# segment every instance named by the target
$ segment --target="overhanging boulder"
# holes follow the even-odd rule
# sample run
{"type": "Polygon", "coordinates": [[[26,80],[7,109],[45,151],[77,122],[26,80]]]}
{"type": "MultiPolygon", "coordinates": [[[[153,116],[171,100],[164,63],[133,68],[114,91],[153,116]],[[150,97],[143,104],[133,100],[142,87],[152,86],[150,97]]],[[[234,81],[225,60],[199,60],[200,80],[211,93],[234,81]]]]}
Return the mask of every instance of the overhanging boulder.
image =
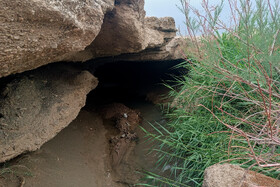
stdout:
{"type": "Polygon", "coordinates": [[[0,97],[0,163],[15,157],[28,151],[33,151],[41,147],[46,142],[51,139],[64,128],[70,124],[70,122],[76,118],[81,108],[85,105],[86,99],[86,95],[97,86],[98,82],[96,78],[87,71],[83,71],[64,65],[56,65],[54,66],[41,68],[35,71],[19,77],[7,84],[2,91],[0,97]]]}
{"type": "Polygon", "coordinates": [[[0,77],[33,69],[49,63],[60,61],[73,54],[83,50],[93,41],[98,34],[103,23],[104,15],[114,7],[114,0],[27,0],[1,0],[0,5],[0,77]]]}

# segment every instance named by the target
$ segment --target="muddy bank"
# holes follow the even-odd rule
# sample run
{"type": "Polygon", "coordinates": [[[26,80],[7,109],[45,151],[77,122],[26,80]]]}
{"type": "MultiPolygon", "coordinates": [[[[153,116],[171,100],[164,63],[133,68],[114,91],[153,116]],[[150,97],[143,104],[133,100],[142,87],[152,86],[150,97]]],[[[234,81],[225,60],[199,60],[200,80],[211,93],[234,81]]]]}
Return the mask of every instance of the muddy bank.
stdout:
{"type": "MultiPolygon", "coordinates": [[[[140,130],[139,125],[135,126],[134,133],[137,133],[138,141],[125,144],[126,151],[124,151],[120,160],[118,155],[117,165],[112,164],[112,154],[115,150],[114,144],[110,143],[113,137],[119,137],[121,131],[116,126],[116,121],[108,116],[114,116],[112,110],[110,115],[108,114],[106,118],[99,114],[101,110],[84,108],[77,117],[68,127],[63,130],[53,139],[47,143],[39,150],[33,153],[28,154],[20,158],[13,161],[12,166],[13,173],[5,173],[0,179],[0,185],[10,187],[17,187],[24,179],[24,186],[40,186],[44,187],[51,186],[90,186],[88,187],[97,186],[132,186],[140,181],[142,176],[138,172],[145,170],[153,170],[156,159],[155,155],[151,155],[147,158],[147,153],[150,148],[145,142],[145,134],[140,130]]],[[[133,103],[127,103],[133,110],[123,107],[121,111],[126,112],[129,116],[135,110],[140,111],[142,118],[142,126],[149,128],[148,121],[162,121],[161,112],[153,105],[142,100],[138,100],[133,103]]],[[[120,138],[126,140],[126,138],[120,138]]]]}
{"type": "Polygon", "coordinates": [[[103,119],[112,121],[117,129],[119,133],[115,136],[110,137],[110,155],[112,160],[111,163],[113,169],[117,169],[121,162],[124,158],[128,152],[129,148],[133,146],[137,139],[140,139],[135,131],[135,130],[140,124],[141,120],[140,113],[127,107],[123,104],[119,103],[112,103],[114,104],[107,105],[102,108],[100,112],[100,114],[103,118],[103,119]]]}

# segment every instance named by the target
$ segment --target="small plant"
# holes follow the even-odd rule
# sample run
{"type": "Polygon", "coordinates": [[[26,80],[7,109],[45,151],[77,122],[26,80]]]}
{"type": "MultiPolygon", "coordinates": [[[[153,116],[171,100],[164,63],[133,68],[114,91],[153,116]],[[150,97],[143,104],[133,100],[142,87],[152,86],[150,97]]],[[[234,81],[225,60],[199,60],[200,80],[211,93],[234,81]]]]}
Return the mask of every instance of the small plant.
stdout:
{"type": "Polygon", "coordinates": [[[8,183],[12,181],[17,181],[19,182],[19,186],[24,186],[25,182],[25,177],[28,177],[33,176],[29,168],[23,165],[18,164],[14,163],[12,164],[9,162],[7,162],[0,166],[0,180],[4,179],[3,180],[8,182],[8,183]]]}
{"type": "Polygon", "coordinates": [[[30,170],[30,169],[25,166],[21,165],[13,165],[9,166],[2,166],[0,169],[0,177],[3,177],[4,178],[9,175],[10,176],[32,176],[32,174],[30,170]]]}
{"type": "MultiPolygon", "coordinates": [[[[210,5],[208,0],[202,0],[203,13],[191,7],[188,1],[181,0],[182,10],[186,17],[186,24],[189,34],[188,38],[195,49],[181,66],[189,69],[189,74],[185,76],[183,80],[178,81],[182,86],[179,91],[174,89],[169,94],[175,98],[167,115],[169,120],[168,127],[155,127],[158,133],[154,134],[147,132],[149,136],[161,143],[156,150],[159,154],[158,164],[162,167],[170,166],[170,186],[185,186],[189,185],[202,186],[204,169],[216,163],[228,162],[239,164],[244,167],[256,170],[270,176],[278,178],[280,169],[280,81],[279,61],[280,57],[280,25],[279,4],[278,0],[272,3],[268,0],[258,0],[254,1],[246,0],[228,0],[214,6],[210,5]],[[220,19],[225,3],[230,7],[231,19],[225,23],[220,19]]],[[[155,175],[148,175],[150,179],[167,184],[166,179],[155,175]]]]}

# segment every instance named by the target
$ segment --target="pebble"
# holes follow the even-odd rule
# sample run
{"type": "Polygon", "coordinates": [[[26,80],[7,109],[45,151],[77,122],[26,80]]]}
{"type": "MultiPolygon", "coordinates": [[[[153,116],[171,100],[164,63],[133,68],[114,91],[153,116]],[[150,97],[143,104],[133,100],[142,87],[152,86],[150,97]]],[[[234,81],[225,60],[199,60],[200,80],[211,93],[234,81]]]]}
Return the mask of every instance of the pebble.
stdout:
{"type": "Polygon", "coordinates": [[[127,113],[124,113],[123,115],[126,119],[128,117],[127,113]]]}

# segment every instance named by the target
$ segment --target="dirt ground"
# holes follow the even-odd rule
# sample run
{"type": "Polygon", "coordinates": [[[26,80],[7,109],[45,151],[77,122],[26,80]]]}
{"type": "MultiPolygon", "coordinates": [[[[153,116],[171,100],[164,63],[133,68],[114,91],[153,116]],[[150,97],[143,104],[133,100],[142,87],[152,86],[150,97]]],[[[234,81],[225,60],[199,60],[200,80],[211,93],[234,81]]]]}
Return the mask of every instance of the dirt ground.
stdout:
{"type": "MultiPolygon", "coordinates": [[[[145,135],[139,127],[140,120],[136,116],[141,113],[141,123],[144,128],[150,128],[148,122],[158,121],[162,121],[161,113],[155,106],[143,101],[128,104],[134,109],[135,107],[139,113],[124,106],[125,105],[114,107],[120,109],[121,113],[116,113],[110,117],[102,115],[96,110],[83,109],[75,120],[66,128],[62,131],[53,139],[47,143],[38,151],[24,155],[3,166],[1,170],[0,186],[7,187],[16,187],[20,186],[29,187],[61,187],[65,186],[70,187],[75,187],[79,186],[88,187],[110,187],[133,186],[141,181],[142,176],[140,172],[144,170],[153,170],[156,159],[155,155],[151,154],[147,156],[149,145],[145,143],[145,135]],[[115,146],[122,141],[126,142],[122,153],[117,153],[115,146]],[[121,124],[132,124],[133,128],[125,129],[121,124]],[[129,134],[136,134],[138,139],[130,138],[129,134]],[[114,158],[112,152],[116,152],[117,162],[114,158]],[[111,140],[117,137],[117,144],[111,140]],[[135,116],[130,119],[130,116],[135,116]]],[[[114,113],[112,110],[106,114],[114,113]]],[[[102,113],[105,114],[103,108],[102,113]]]]}

